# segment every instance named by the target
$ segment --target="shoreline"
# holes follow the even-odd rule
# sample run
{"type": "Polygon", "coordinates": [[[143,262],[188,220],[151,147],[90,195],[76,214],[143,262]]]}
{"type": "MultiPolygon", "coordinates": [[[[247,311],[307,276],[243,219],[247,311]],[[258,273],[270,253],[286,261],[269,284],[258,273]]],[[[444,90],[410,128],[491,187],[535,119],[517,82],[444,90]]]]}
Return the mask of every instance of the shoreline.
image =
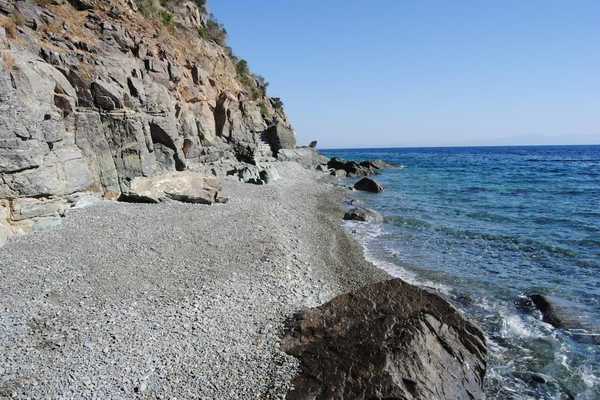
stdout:
{"type": "MultiPolygon", "coordinates": [[[[289,347],[296,321],[359,294],[379,293],[367,301],[364,316],[340,317],[335,324],[371,323],[355,330],[359,342],[342,353],[358,364],[347,372],[360,374],[363,361],[374,368],[374,380],[401,374],[403,385],[390,384],[385,393],[404,390],[408,377],[423,378],[419,391],[425,398],[438,391],[464,394],[477,392],[485,371],[483,335],[440,295],[397,279],[368,259],[362,244],[342,223],[348,193],[327,176],[293,162],[276,163],[280,178],[267,186],[251,185],[226,178],[223,191],[231,200],[225,204],[204,206],[168,201],[157,204],[104,202],[88,207],[70,210],[61,229],[18,237],[0,250],[6,279],[0,282],[0,345],[7,360],[0,373],[0,395],[12,398],[66,397],[85,398],[122,398],[285,399],[311,389],[303,387],[308,372],[307,358],[289,347]],[[387,332],[406,325],[407,332],[377,338],[372,345],[380,346],[375,360],[361,359],[362,333],[387,332]],[[457,382],[443,384],[447,369],[460,369],[457,359],[477,363],[477,376],[468,368],[457,382]],[[408,357],[390,370],[380,359],[408,357]],[[393,324],[386,328],[380,315],[393,324]],[[405,375],[393,369],[407,367],[405,375]]],[[[357,390],[380,390],[367,383],[357,390]]],[[[338,362],[335,357],[328,360],[333,369],[338,362]]],[[[325,378],[322,391],[331,383],[325,378]]],[[[337,337],[332,332],[319,337],[337,337]]]]}
{"type": "Polygon", "coordinates": [[[258,186],[225,180],[224,190],[231,200],[228,204],[205,207],[172,202],[150,205],[103,202],[92,207],[70,210],[61,229],[14,238],[0,250],[5,278],[0,285],[0,304],[5,311],[0,318],[0,342],[7,359],[0,377],[0,394],[16,397],[63,396],[128,398],[141,395],[213,398],[284,398],[298,369],[298,361],[278,350],[289,316],[310,307],[315,307],[338,295],[391,277],[365,259],[360,245],[341,225],[344,192],[296,163],[277,163],[282,178],[271,185],[258,186]]]}

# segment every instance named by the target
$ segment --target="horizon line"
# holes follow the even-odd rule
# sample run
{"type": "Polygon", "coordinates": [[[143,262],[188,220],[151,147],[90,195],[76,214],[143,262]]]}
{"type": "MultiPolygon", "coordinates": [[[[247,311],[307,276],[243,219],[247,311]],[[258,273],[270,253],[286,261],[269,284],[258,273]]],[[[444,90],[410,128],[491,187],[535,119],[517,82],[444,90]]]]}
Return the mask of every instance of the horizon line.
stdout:
{"type": "Polygon", "coordinates": [[[402,149],[447,148],[495,148],[518,147],[571,147],[594,146],[600,146],[600,143],[591,143],[589,144],[528,144],[520,145],[522,144],[499,145],[450,145],[416,146],[410,145],[406,146],[398,145],[388,145],[366,146],[344,147],[318,147],[318,150],[354,150],[359,149],[363,150],[380,149],[402,149]]]}

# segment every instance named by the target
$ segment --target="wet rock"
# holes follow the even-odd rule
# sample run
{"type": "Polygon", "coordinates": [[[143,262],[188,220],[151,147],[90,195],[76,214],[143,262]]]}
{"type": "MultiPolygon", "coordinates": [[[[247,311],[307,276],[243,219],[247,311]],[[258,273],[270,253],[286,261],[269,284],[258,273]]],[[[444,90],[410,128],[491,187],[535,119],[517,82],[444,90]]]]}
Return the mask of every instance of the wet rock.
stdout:
{"type": "Polygon", "coordinates": [[[364,191],[374,193],[379,193],[384,191],[384,190],[383,186],[371,178],[365,177],[360,180],[354,185],[354,189],[361,191],[364,191]]]}
{"type": "Polygon", "coordinates": [[[395,166],[382,160],[366,160],[368,161],[363,161],[359,163],[361,167],[366,167],[366,168],[378,170],[383,169],[392,168],[395,166]]]}
{"type": "Polygon", "coordinates": [[[379,223],[383,222],[383,216],[376,211],[365,207],[354,207],[346,212],[343,218],[345,220],[350,220],[364,222],[374,222],[379,223]]]}
{"type": "Polygon", "coordinates": [[[514,372],[513,375],[525,382],[531,385],[543,385],[551,383],[556,383],[552,377],[540,373],[530,372],[514,372]]]}
{"type": "Polygon", "coordinates": [[[484,336],[477,327],[462,317],[459,312],[439,296],[396,279],[371,285],[352,293],[341,295],[321,306],[304,312],[296,316],[287,335],[282,339],[282,350],[300,359],[302,372],[294,381],[294,389],[288,393],[287,399],[392,399],[471,400],[484,398],[483,383],[486,367],[486,348],[484,336]]]}
{"type": "Polygon", "coordinates": [[[531,294],[529,297],[535,306],[542,314],[543,321],[552,325],[557,328],[581,328],[581,321],[578,320],[572,310],[568,309],[568,304],[564,301],[555,297],[539,294],[531,294]]]}
{"type": "Polygon", "coordinates": [[[376,174],[379,170],[391,167],[393,166],[381,160],[367,161],[363,161],[359,162],[355,161],[348,161],[334,157],[329,160],[327,164],[329,168],[336,170],[344,170],[348,176],[368,176],[376,174]]]}
{"type": "Polygon", "coordinates": [[[576,341],[581,343],[600,344],[600,324],[592,319],[579,305],[573,303],[555,296],[539,294],[530,294],[528,297],[535,308],[541,312],[543,321],[559,329],[563,329],[576,341]]]}

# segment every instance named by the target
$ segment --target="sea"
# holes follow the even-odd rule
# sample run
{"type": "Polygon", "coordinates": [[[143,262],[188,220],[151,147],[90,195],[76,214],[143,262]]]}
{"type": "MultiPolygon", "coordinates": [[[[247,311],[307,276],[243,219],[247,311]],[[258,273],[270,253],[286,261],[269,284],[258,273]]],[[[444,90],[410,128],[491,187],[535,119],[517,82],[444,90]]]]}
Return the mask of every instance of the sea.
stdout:
{"type": "MultiPolygon", "coordinates": [[[[355,160],[380,159],[398,165],[374,177],[386,188],[380,195],[352,191],[352,197],[383,214],[384,224],[346,223],[346,227],[363,245],[368,259],[392,275],[441,293],[484,330],[490,352],[486,384],[487,399],[554,399],[600,400],[600,313],[600,145],[588,146],[545,146],[345,149],[321,150],[327,156],[355,160]],[[527,296],[536,293],[557,298],[573,317],[585,322],[582,327],[558,329],[543,321],[541,313],[527,304],[527,296]]],[[[357,178],[348,178],[339,184],[350,185],[357,178]]]]}

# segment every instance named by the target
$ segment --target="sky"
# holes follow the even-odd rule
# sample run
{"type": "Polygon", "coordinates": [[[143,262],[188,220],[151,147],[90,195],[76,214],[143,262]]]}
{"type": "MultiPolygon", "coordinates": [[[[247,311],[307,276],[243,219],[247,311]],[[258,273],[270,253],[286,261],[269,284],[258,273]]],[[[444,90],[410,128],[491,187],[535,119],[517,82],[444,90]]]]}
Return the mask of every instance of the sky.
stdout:
{"type": "Polygon", "coordinates": [[[239,57],[246,59],[253,71],[266,77],[270,84],[269,95],[282,98],[301,145],[317,139],[320,147],[440,146],[555,144],[600,144],[600,1],[507,0],[500,2],[482,1],[370,0],[210,0],[210,9],[228,30],[230,46],[239,57]]]}

